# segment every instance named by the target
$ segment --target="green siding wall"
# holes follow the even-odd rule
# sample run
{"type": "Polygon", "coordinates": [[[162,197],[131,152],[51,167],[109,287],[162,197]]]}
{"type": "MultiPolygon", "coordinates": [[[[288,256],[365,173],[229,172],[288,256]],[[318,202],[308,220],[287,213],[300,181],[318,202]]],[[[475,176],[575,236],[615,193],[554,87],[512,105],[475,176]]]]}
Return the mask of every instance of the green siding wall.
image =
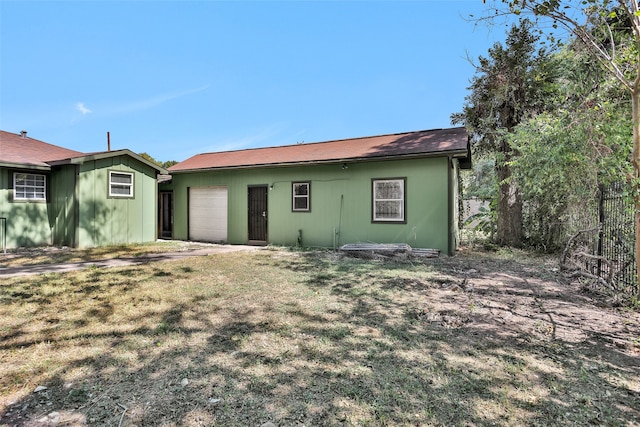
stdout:
{"type": "MultiPolygon", "coordinates": [[[[48,211],[49,203],[41,202],[12,202],[13,169],[0,168],[0,217],[5,217],[7,222],[7,231],[6,240],[7,248],[12,248],[26,246],[51,245],[52,241],[52,232],[48,218],[48,211]]],[[[33,173],[44,174],[46,172],[39,171],[32,171],[33,173]]]]}
{"type": "Polygon", "coordinates": [[[160,189],[174,191],[174,239],[188,239],[188,187],[223,186],[228,187],[228,242],[235,244],[247,243],[247,186],[265,184],[273,187],[268,193],[268,240],[270,244],[295,245],[301,229],[304,246],[332,247],[353,242],[407,243],[414,247],[434,248],[449,252],[449,161],[446,157],[413,160],[355,163],[350,163],[345,170],[341,164],[186,173],[173,175],[171,184],[161,184],[160,189]],[[395,178],[406,177],[406,224],[384,224],[371,222],[371,178],[395,178]],[[291,183],[297,181],[311,181],[311,212],[291,212],[291,183]]]}
{"type": "Polygon", "coordinates": [[[58,166],[47,172],[34,170],[30,172],[47,174],[48,202],[12,202],[12,169],[0,168],[0,217],[7,217],[7,233],[6,240],[8,248],[49,245],[87,247],[115,244],[148,242],[157,239],[157,195],[156,170],[128,156],[117,156],[110,158],[86,162],[80,165],[68,165],[58,166]],[[134,172],[134,199],[108,198],[108,170],[134,172]]]}
{"type": "Polygon", "coordinates": [[[50,192],[49,223],[52,229],[52,243],[57,246],[75,246],[75,237],[77,218],[77,210],[75,194],[76,166],[72,165],[67,165],[54,168],[50,176],[50,192]]]}
{"type": "Polygon", "coordinates": [[[78,247],[88,247],[117,244],[148,242],[156,239],[157,207],[157,190],[154,169],[127,156],[109,158],[86,162],[80,166],[77,186],[79,219],[77,243],[78,247]],[[108,181],[109,171],[118,171],[134,173],[134,198],[119,198],[109,197],[108,181]]]}

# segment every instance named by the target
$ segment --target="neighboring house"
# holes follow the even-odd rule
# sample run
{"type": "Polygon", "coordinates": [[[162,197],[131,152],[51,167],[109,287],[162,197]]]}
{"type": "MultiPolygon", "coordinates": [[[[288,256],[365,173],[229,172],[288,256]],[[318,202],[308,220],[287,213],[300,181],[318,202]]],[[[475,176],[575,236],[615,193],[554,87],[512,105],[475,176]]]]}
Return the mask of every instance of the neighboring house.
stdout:
{"type": "Polygon", "coordinates": [[[28,137],[25,131],[18,135],[0,130],[0,219],[0,245],[6,242],[8,248],[45,245],[84,247],[153,241],[157,238],[157,175],[168,171],[127,150],[122,150],[92,153],[82,153],[50,144],[28,137]]]}
{"type": "Polygon", "coordinates": [[[267,148],[199,154],[169,168],[172,181],[160,184],[160,227],[164,236],[178,239],[239,244],[269,244],[335,248],[346,243],[370,242],[381,243],[406,243],[416,248],[432,248],[450,254],[456,249],[458,237],[458,167],[469,168],[471,160],[467,133],[464,128],[451,128],[267,148]]]}

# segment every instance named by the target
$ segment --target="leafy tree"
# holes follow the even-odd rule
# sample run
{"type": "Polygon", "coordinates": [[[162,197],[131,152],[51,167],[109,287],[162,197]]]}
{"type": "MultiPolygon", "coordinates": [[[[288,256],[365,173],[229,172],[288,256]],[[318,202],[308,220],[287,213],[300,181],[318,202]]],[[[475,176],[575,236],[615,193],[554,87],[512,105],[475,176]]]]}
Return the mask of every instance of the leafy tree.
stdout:
{"type": "Polygon", "coordinates": [[[163,168],[167,169],[172,166],[180,162],[173,160],[169,160],[161,163],[162,167],[165,167],[163,168]]]}
{"type": "Polygon", "coordinates": [[[141,157],[159,166],[161,166],[161,162],[160,162],[153,157],[149,154],[145,152],[143,152],[139,154],[140,156],[141,157]]]}
{"type": "Polygon", "coordinates": [[[531,33],[531,22],[524,20],[517,25],[512,26],[506,40],[506,47],[497,42],[488,52],[488,57],[480,57],[476,66],[476,73],[469,88],[472,92],[467,96],[463,112],[452,115],[453,123],[464,123],[471,135],[475,153],[494,155],[496,172],[499,188],[496,206],[497,214],[496,240],[499,244],[520,246],[522,237],[522,201],[518,184],[512,175],[510,163],[518,153],[508,144],[508,136],[522,120],[535,114],[543,109],[548,83],[551,79],[547,70],[548,56],[544,50],[538,48],[538,38],[531,33]]]}
{"type": "Polygon", "coordinates": [[[495,172],[495,162],[494,157],[482,156],[473,159],[473,170],[463,176],[465,185],[464,190],[465,197],[479,199],[485,201],[489,201],[495,199],[497,194],[497,184],[495,172]]]}
{"type": "MultiPolygon", "coordinates": [[[[635,204],[636,228],[636,241],[635,246],[636,260],[640,260],[640,6],[636,0],[583,0],[579,1],[541,0],[493,0],[491,9],[487,18],[492,19],[498,16],[514,15],[521,16],[526,14],[536,19],[537,27],[541,32],[548,29],[551,39],[557,37],[552,33],[561,28],[569,32],[580,41],[586,52],[606,70],[631,97],[631,120],[633,128],[631,162],[633,171],[628,180],[631,186],[635,204]]],[[[640,292],[640,262],[637,262],[637,291],[640,292]]]]}
{"type": "Polygon", "coordinates": [[[629,171],[624,160],[630,153],[630,124],[625,119],[629,106],[622,92],[601,69],[582,52],[574,49],[575,44],[570,44],[554,55],[553,62],[556,69],[556,82],[552,108],[518,125],[510,139],[511,147],[519,153],[511,164],[521,188],[523,201],[525,206],[523,218],[524,238],[527,244],[548,251],[563,249],[567,240],[579,230],[597,226],[597,192],[600,184],[622,181],[629,171]]]}
{"type": "Polygon", "coordinates": [[[145,152],[139,154],[140,156],[149,161],[153,163],[166,169],[178,163],[178,162],[174,160],[164,161],[164,162],[157,160],[149,154],[145,152]]]}

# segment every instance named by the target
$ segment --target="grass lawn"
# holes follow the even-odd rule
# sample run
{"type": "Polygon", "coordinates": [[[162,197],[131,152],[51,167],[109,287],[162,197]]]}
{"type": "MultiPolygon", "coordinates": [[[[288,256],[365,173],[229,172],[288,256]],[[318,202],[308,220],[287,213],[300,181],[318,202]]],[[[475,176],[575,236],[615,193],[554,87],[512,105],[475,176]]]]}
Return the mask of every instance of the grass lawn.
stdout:
{"type": "Polygon", "coordinates": [[[3,279],[0,285],[0,425],[131,426],[259,426],[269,421],[278,426],[356,425],[360,426],[415,425],[469,426],[640,425],[640,313],[607,305],[606,300],[563,278],[552,261],[527,254],[463,252],[458,255],[403,263],[342,257],[330,252],[300,252],[269,248],[263,251],[226,253],[122,268],[90,268],[75,272],[3,279]]]}
{"type": "Polygon", "coordinates": [[[0,267],[13,267],[68,263],[74,263],[119,258],[128,258],[172,251],[187,251],[207,247],[203,244],[171,241],[159,241],[151,243],[126,245],[113,245],[79,250],[66,247],[62,248],[57,247],[35,248],[31,249],[25,248],[11,250],[5,254],[0,253],[0,267]]]}

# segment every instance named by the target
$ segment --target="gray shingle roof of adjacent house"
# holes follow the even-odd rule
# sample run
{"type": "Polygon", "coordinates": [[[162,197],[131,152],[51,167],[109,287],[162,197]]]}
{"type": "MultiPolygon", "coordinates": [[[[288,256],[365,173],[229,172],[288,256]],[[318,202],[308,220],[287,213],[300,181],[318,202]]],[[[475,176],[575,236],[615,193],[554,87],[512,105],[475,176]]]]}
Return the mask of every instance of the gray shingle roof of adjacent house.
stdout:
{"type": "Polygon", "coordinates": [[[25,131],[20,134],[16,134],[0,130],[0,164],[41,166],[44,167],[50,166],[47,162],[84,155],[84,153],[68,149],[41,141],[27,136],[25,131]]]}
{"type": "Polygon", "coordinates": [[[169,168],[170,173],[200,170],[301,164],[310,163],[323,163],[390,158],[425,157],[436,155],[449,155],[465,158],[469,157],[468,135],[463,127],[429,130],[313,143],[307,143],[276,147],[199,154],[185,160],[169,168]]]}

